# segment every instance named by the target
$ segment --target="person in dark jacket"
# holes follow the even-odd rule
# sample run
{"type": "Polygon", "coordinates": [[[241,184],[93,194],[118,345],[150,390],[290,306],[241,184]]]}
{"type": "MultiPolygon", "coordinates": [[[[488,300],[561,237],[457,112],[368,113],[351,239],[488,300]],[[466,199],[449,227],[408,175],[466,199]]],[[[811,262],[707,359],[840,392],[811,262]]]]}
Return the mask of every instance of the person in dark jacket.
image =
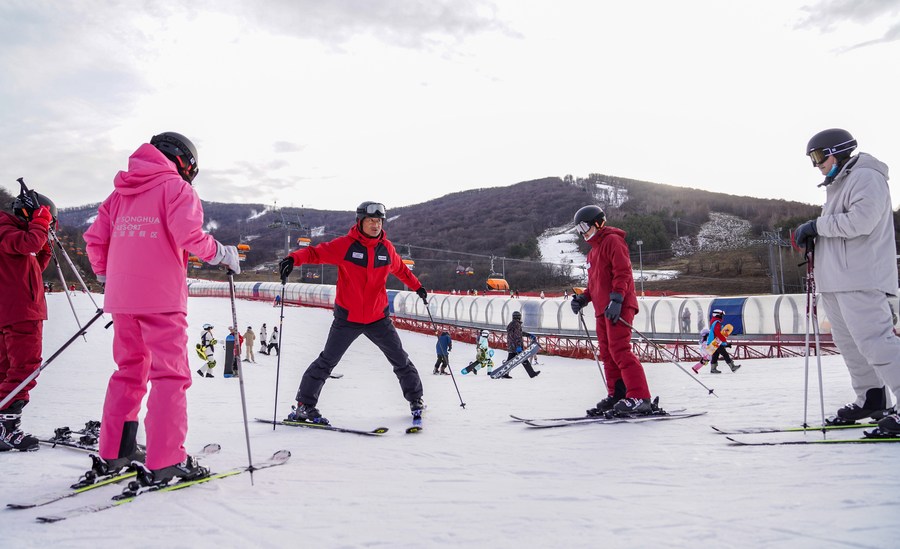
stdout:
{"type": "Polygon", "coordinates": [[[356,210],[356,224],[351,227],[347,235],[313,246],[300,248],[281,261],[279,267],[282,283],[286,280],[295,265],[310,264],[331,264],[339,267],[334,309],[334,318],[324,349],[304,373],[296,396],[297,406],[287,419],[291,421],[300,421],[329,424],[316,407],[325,382],[348,348],[360,335],[364,335],[382,351],[391,365],[414,417],[420,417],[424,408],[422,383],[417,370],[406,353],[390,318],[387,294],[385,285],[389,274],[393,274],[414,291],[427,305],[427,293],[419,281],[404,263],[382,229],[386,213],[384,205],[376,202],[363,202],[356,210]]]}
{"type": "Polygon", "coordinates": [[[438,341],[436,343],[436,347],[437,359],[434,368],[433,374],[436,375],[441,374],[446,375],[450,375],[449,369],[449,354],[452,349],[452,340],[450,334],[446,331],[444,331],[439,333],[438,341]]]}
{"type": "Polygon", "coordinates": [[[599,352],[606,376],[608,396],[600,401],[595,408],[588,411],[591,415],[602,414],[610,410],[623,414],[647,414],[652,412],[651,396],[643,367],[632,351],[630,325],[639,309],[634,286],[633,270],[625,237],[625,232],[620,229],[606,226],[604,212],[598,205],[588,205],[578,210],[574,217],[575,229],[592,246],[587,258],[588,270],[588,286],[582,293],[574,296],[570,306],[576,314],[589,303],[593,303],[599,352]]]}
{"type": "MultiPolygon", "coordinates": [[[[512,314],[512,320],[507,326],[507,344],[508,356],[507,361],[511,360],[518,354],[522,352],[525,347],[523,340],[523,336],[534,337],[530,334],[523,331],[522,316],[520,311],[514,311],[512,314]]],[[[529,360],[524,360],[522,365],[531,379],[535,377],[541,373],[533,369],[529,360]]],[[[512,377],[508,374],[501,377],[507,378],[512,377]]]]}
{"type": "Polygon", "coordinates": [[[13,204],[15,215],[0,211],[0,316],[0,402],[7,401],[0,409],[0,450],[36,451],[39,446],[38,439],[20,430],[22,411],[30,400],[30,392],[36,384],[36,377],[15,394],[11,394],[40,367],[42,360],[42,325],[48,316],[41,275],[50,260],[49,226],[56,221],[56,207],[48,198],[33,191],[23,192],[13,204]]]}

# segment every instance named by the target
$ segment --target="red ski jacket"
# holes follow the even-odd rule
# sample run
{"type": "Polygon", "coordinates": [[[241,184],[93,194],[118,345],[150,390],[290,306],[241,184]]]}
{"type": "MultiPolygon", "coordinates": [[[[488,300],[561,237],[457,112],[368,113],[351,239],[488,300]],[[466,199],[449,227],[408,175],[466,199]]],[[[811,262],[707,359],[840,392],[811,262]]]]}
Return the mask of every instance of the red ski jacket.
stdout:
{"type": "Polygon", "coordinates": [[[47,311],[41,274],[50,261],[51,255],[48,243],[48,231],[39,224],[31,224],[7,212],[0,212],[0,289],[0,327],[27,320],[47,320],[47,311]]]}
{"type": "Polygon", "coordinates": [[[384,231],[376,238],[366,237],[355,224],[346,235],[317,245],[299,249],[291,253],[295,265],[310,264],[329,264],[338,266],[338,276],[335,301],[335,317],[362,324],[370,324],[388,316],[389,310],[385,284],[389,274],[393,274],[414,292],[421,287],[421,283],[403,262],[392,243],[388,240],[384,231]]]}
{"type": "Polygon", "coordinates": [[[636,297],[632,265],[630,259],[628,247],[624,238],[626,233],[622,230],[614,227],[603,226],[589,242],[591,249],[587,255],[588,278],[587,288],[582,294],[594,305],[595,317],[602,317],[609,302],[609,294],[613,292],[623,295],[623,307],[628,307],[637,312],[639,308],[636,297]]]}

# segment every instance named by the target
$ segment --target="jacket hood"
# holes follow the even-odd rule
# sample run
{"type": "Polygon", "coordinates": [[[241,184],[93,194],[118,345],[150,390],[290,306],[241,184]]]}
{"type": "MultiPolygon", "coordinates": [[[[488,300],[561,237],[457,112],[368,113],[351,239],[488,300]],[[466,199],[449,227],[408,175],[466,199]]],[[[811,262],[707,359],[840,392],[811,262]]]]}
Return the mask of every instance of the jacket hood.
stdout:
{"type": "Polygon", "coordinates": [[[169,160],[154,146],[144,143],[129,157],[128,170],[119,172],[114,179],[114,185],[117,191],[124,195],[131,195],[138,194],[161,184],[173,177],[182,180],[173,163],[169,160]]]}
{"type": "Polygon", "coordinates": [[[614,227],[607,226],[603,226],[598,232],[596,236],[588,242],[593,246],[599,246],[605,237],[609,235],[615,234],[620,236],[624,239],[626,235],[625,231],[621,229],[614,227]]]}
{"type": "Polygon", "coordinates": [[[862,168],[872,169],[880,173],[886,179],[888,179],[888,167],[887,165],[871,155],[866,153],[859,153],[857,156],[857,161],[844,171],[848,175],[851,171],[862,168]]]}

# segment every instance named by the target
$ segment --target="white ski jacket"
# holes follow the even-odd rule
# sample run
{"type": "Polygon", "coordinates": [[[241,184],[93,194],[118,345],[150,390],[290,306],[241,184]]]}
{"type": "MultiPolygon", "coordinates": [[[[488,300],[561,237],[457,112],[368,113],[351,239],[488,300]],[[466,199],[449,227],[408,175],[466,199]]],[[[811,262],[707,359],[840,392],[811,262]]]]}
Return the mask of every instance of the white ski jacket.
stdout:
{"type": "Polygon", "coordinates": [[[864,290],[878,290],[891,295],[898,294],[898,271],[892,207],[888,179],[888,166],[869,154],[860,153],[846,164],[826,189],[826,199],[821,216],[816,220],[815,275],[817,290],[821,292],[842,292],[864,290]]]}

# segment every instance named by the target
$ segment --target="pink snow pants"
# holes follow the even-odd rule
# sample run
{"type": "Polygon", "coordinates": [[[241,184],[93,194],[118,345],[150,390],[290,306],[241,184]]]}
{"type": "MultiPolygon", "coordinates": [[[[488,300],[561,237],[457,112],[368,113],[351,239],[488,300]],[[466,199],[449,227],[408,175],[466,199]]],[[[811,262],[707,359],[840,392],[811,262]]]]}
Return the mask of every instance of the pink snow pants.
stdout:
{"type": "MultiPolygon", "coordinates": [[[[596,329],[598,340],[599,354],[604,366],[607,384],[608,394],[614,395],[616,381],[622,380],[627,390],[626,397],[647,399],[651,397],[643,367],[637,357],[633,354],[631,344],[631,329],[622,322],[612,323],[602,314],[596,318],[596,329]]],[[[628,307],[623,307],[621,313],[621,319],[632,324],[636,311],[628,307]]]]}
{"type": "Polygon", "coordinates": [[[192,384],[187,352],[187,327],[186,314],[181,312],[136,314],[112,313],[114,324],[113,357],[119,368],[109,380],[102,416],[99,452],[104,459],[117,459],[125,421],[137,421],[143,397],[147,392],[148,380],[151,386],[145,419],[146,443],[146,466],[150,469],[159,469],[182,462],[186,457],[184,445],[188,428],[186,391],[192,384]]]}

